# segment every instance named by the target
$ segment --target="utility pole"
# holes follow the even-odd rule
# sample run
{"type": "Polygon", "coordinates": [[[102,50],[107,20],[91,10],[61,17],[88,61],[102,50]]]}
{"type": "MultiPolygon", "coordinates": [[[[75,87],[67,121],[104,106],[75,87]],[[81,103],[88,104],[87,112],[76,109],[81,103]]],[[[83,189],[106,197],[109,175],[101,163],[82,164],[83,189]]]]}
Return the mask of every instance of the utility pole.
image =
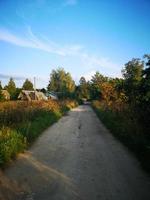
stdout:
{"type": "Polygon", "coordinates": [[[34,89],[35,101],[36,99],[36,77],[34,77],[34,89]]]}
{"type": "Polygon", "coordinates": [[[34,77],[34,91],[36,91],[36,77],[34,77]]]}

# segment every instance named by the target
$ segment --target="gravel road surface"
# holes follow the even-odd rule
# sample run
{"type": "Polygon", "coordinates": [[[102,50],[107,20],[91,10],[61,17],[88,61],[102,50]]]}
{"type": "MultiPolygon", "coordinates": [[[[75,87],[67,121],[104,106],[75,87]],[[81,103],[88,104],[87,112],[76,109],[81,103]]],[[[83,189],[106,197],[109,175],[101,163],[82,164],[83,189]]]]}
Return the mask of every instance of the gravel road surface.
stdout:
{"type": "Polygon", "coordinates": [[[138,162],[131,153],[111,135],[99,120],[89,105],[84,105],[74,109],[49,128],[40,136],[29,150],[23,154],[19,155],[18,159],[14,162],[4,171],[0,173],[0,200],[150,200],[150,178],[142,170],[138,162]]]}

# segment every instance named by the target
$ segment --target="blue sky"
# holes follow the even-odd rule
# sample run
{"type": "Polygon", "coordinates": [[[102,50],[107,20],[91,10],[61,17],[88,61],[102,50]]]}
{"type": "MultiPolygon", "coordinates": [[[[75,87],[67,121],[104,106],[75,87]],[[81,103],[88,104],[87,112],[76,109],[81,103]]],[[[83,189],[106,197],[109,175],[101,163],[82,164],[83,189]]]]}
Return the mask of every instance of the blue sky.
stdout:
{"type": "Polygon", "coordinates": [[[0,79],[3,85],[7,83],[10,76],[14,77],[17,86],[21,86],[24,81],[24,77],[33,80],[33,76],[37,77],[37,87],[46,87],[49,79],[49,75],[52,69],[59,67],[63,67],[67,71],[69,71],[77,82],[81,76],[85,76],[88,80],[97,70],[102,74],[113,77],[120,77],[124,64],[134,57],[141,57],[146,53],[150,53],[150,14],[149,10],[150,4],[150,0],[63,0],[0,0],[0,79]]]}

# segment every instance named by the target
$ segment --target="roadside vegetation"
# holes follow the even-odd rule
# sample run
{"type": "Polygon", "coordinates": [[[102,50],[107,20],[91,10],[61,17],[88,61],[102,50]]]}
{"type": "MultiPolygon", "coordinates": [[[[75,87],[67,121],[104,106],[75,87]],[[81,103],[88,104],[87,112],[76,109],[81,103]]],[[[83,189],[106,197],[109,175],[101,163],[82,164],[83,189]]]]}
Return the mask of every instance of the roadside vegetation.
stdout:
{"type": "Polygon", "coordinates": [[[107,78],[99,83],[100,97],[99,99],[92,102],[92,105],[98,116],[110,131],[133,152],[134,152],[144,168],[145,169],[150,172],[150,56],[146,55],[144,58],[147,60],[134,59],[125,64],[125,67],[122,72],[124,79],[111,79],[107,78]]]}
{"type": "MultiPolygon", "coordinates": [[[[22,89],[25,90],[34,91],[32,82],[27,79],[24,81],[22,88],[16,88],[15,81],[11,77],[7,85],[3,88],[0,82],[0,143],[0,166],[2,167],[12,159],[14,159],[18,153],[24,151],[42,132],[45,129],[55,122],[68,111],[72,108],[76,107],[78,104],[76,100],[72,98],[75,87],[75,84],[70,74],[65,72],[62,68],[57,70],[53,70],[50,76],[52,80],[49,82],[48,91],[50,87],[50,91],[57,92],[58,96],[59,96],[59,100],[52,100],[52,99],[37,101],[38,100],[28,101],[21,101],[17,100],[19,94],[22,89]],[[10,96],[10,100],[6,100],[4,95],[2,93],[2,89],[7,90],[10,96]]],[[[39,90],[46,93],[47,89],[43,89],[39,90]]]]}
{"type": "Polygon", "coordinates": [[[71,108],[75,107],[78,104],[75,102],[81,103],[88,101],[92,101],[92,106],[98,116],[110,131],[131,150],[132,150],[141,162],[142,166],[150,172],[150,55],[146,55],[141,59],[133,59],[126,63],[122,71],[122,78],[113,78],[107,77],[98,72],[88,81],[83,77],[80,78],[78,86],[72,78],[70,73],[66,72],[62,67],[51,71],[49,84],[46,89],[44,88],[40,90],[45,93],[51,91],[57,95],[59,100],[55,101],[51,100],[45,101],[34,101],[30,102],[26,101],[15,101],[19,93],[22,89],[27,90],[33,90],[33,85],[27,78],[22,87],[17,89],[14,81],[11,77],[7,85],[3,88],[0,84],[0,145],[0,165],[2,165],[28,146],[45,128],[56,121],[67,111],[71,108]],[[2,89],[9,91],[11,101],[4,101],[4,98],[2,94],[2,89]]]}
{"type": "Polygon", "coordinates": [[[55,122],[63,115],[73,107],[77,106],[76,101],[72,100],[63,100],[59,101],[50,100],[46,101],[34,101],[30,102],[24,101],[16,101],[2,102],[0,105],[0,128],[1,126],[0,133],[0,166],[2,166],[16,156],[18,152],[22,151],[30,145],[38,136],[43,130],[55,122]]]}

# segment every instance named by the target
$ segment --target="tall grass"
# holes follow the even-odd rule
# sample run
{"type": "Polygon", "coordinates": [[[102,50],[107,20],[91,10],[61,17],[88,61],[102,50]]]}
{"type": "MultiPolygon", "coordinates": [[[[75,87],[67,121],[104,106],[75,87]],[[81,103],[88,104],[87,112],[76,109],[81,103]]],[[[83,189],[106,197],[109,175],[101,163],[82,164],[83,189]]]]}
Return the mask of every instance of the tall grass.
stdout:
{"type": "Polygon", "coordinates": [[[30,102],[24,101],[16,101],[4,102],[0,103],[0,166],[2,166],[16,156],[18,152],[22,151],[35,140],[36,137],[46,128],[55,122],[64,114],[69,110],[77,105],[76,101],[71,100],[59,101],[50,100],[48,101],[34,101],[30,102]]]}
{"type": "Polygon", "coordinates": [[[2,165],[7,162],[11,160],[12,158],[16,157],[17,153],[24,150],[26,147],[26,141],[25,137],[22,136],[21,133],[20,133],[15,130],[5,127],[5,128],[3,127],[0,131],[0,165],[2,165]]]}
{"type": "Polygon", "coordinates": [[[101,120],[115,137],[128,147],[131,151],[135,153],[135,154],[139,160],[143,168],[150,172],[150,141],[143,133],[143,131],[135,115],[127,107],[123,110],[118,112],[108,107],[103,107],[103,104],[99,101],[92,101],[92,106],[98,116],[101,120]]]}

